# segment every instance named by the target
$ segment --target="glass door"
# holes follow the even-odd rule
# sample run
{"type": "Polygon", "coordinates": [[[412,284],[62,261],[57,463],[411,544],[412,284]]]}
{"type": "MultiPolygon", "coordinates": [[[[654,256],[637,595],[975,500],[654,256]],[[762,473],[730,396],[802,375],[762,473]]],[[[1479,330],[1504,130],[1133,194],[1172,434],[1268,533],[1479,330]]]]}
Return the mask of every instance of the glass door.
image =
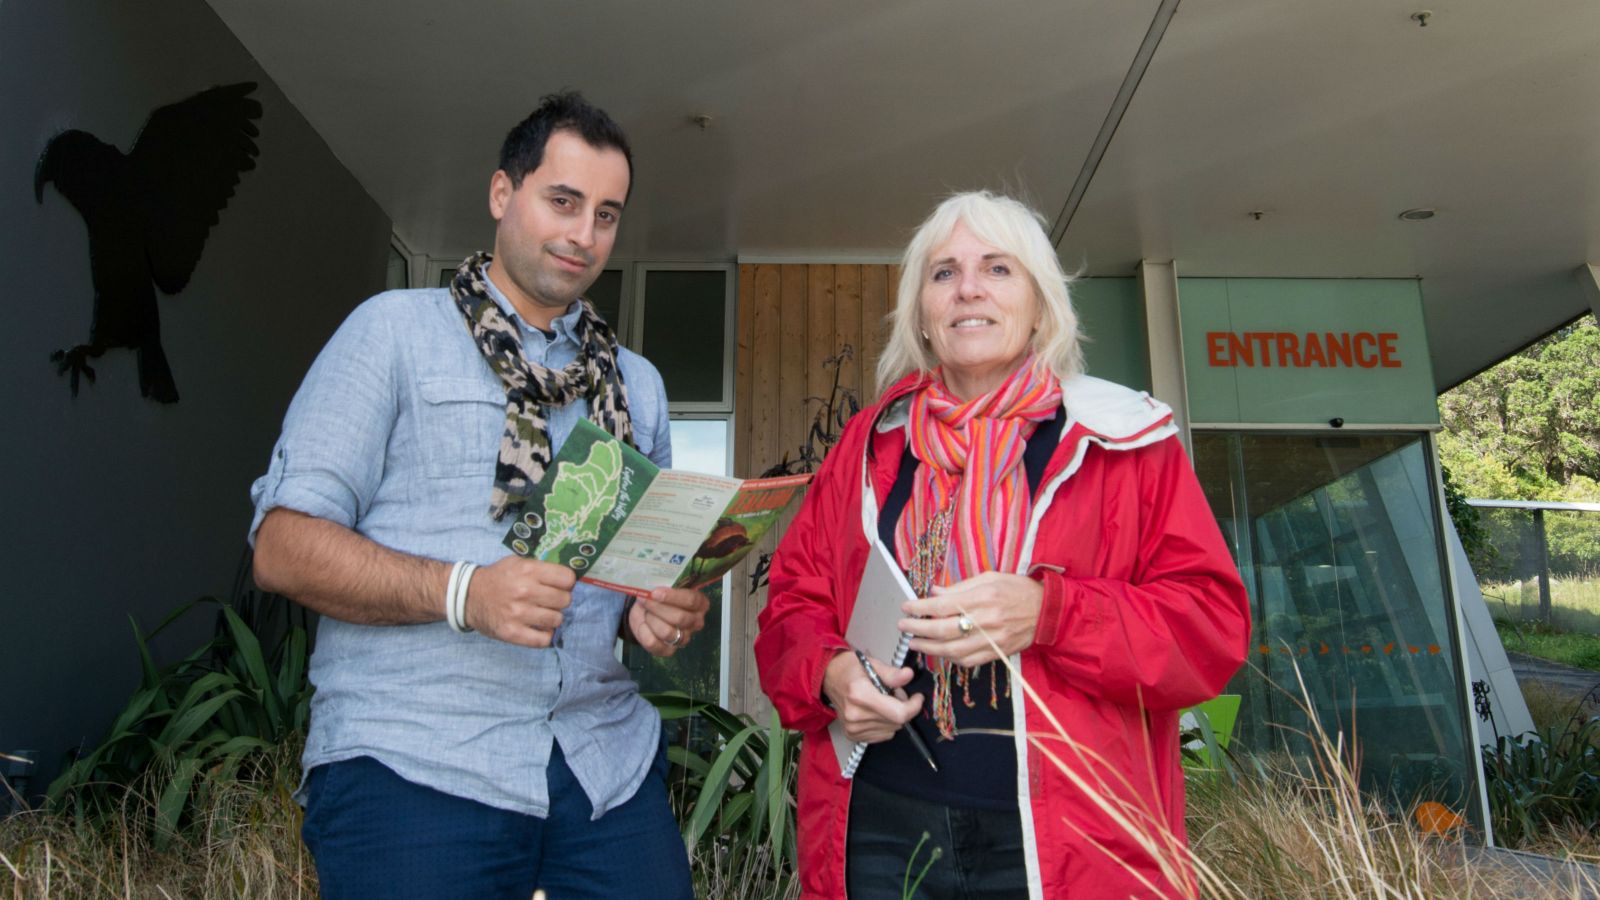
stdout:
{"type": "Polygon", "coordinates": [[[1248,432],[1196,432],[1193,436],[1195,464],[1207,497],[1239,564],[1252,602],[1251,661],[1228,689],[1243,696],[1236,739],[1256,752],[1307,753],[1307,698],[1324,728],[1358,749],[1361,783],[1408,810],[1420,799],[1436,800],[1476,820],[1476,780],[1459,658],[1443,562],[1433,474],[1425,436],[1417,434],[1295,434],[1248,432]]]}

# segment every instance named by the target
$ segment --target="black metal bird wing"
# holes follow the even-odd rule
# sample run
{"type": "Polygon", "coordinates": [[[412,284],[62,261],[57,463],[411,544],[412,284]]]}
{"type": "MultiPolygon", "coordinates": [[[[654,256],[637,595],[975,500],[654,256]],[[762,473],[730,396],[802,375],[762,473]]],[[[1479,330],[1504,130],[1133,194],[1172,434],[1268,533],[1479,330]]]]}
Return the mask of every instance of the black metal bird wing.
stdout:
{"type": "Polygon", "coordinates": [[[64,131],[49,142],[35,171],[35,196],[42,204],[45,185],[53,183],[83,218],[89,237],[89,260],[95,295],[89,341],[50,356],[77,394],[80,376],[93,381],[96,374],[88,362],[115,348],[131,349],[136,355],[141,394],[162,403],[177,402],[178,392],[161,343],[156,288],[171,295],[185,289],[199,260],[208,235],[244,173],[254,168],[256,124],[263,107],[251,97],[253,82],[211,88],[185,100],[159,108],[148,118],[129,155],[81,130],[64,131]]]}
{"type": "Polygon", "coordinates": [[[249,82],[212,88],[183,101],[156,109],[141,131],[129,155],[129,173],[141,186],[145,208],[145,247],[153,279],[163,292],[173,295],[185,288],[199,259],[210,229],[217,224],[219,214],[231,198],[243,172],[253,170],[258,149],[253,139],[259,134],[254,121],[262,115],[261,103],[248,96],[257,85],[249,82]]]}

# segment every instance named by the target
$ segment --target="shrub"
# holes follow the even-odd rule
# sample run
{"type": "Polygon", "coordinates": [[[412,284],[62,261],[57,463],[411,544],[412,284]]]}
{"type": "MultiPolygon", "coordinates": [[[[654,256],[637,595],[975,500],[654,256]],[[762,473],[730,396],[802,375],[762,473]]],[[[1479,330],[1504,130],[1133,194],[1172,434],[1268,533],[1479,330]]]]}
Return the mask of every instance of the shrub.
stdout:
{"type": "Polygon", "coordinates": [[[698,701],[678,692],[647,694],[666,722],[683,722],[682,741],[668,746],[669,758],[674,765],[670,785],[684,839],[694,865],[697,896],[786,899],[798,895],[794,800],[801,734],[782,728],[774,711],[766,726],[707,701],[698,701]]]}
{"type": "Polygon", "coordinates": [[[105,741],[72,763],[48,788],[47,803],[55,810],[71,809],[79,816],[123,816],[130,791],[152,798],[154,815],[149,819],[157,849],[163,848],[191,817],[193,809],[206,806],[211,785],[232,781],[245,762],[301,739],[308,719],[311,689],[306,679],[308,653],[305,627],[293,623],[270,654],[264,653],[256,633],[232,607],[207,597],[173,611],[149,636],[133,626],[142,668],[142,682],[112,724],[105,741]],[[214,637],[187,657],[161,670],[156,667],[148,650],[148,639],[193,609],[217,606],[218,623],[214,637]]]}
{"type": "Polygon", "coordinates": [[[1486,786],[1497,842],[1512,847],[1528,844],[1552,829],[1575,829],[1593,834],[1600,831],[1600,717],[1584,721],[1572,720],[1517,737],[1501,737],[1484,755],[1486,786]]]}

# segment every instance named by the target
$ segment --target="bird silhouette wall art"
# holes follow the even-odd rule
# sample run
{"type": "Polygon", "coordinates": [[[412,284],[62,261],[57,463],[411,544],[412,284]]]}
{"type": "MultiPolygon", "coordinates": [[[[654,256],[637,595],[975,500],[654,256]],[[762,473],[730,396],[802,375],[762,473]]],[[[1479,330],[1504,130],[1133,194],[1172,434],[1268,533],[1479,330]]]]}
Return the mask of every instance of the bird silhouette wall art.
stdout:
{"type": "Polygon", "coordinates": [[[261,104],[250,96],[258,85],[248,82],[210,88],[184,100],[154,110],[127,155],[83,130],[67,130],[50,139],[38,163],[34,180],[36,200],[43,205],[49,183],[80,213],[88,232],[89,258],[94,295],[92,320],[88,342],[50,354],[59,374],[68,376],[73,397],[78,394],[80,377],[94,383],[95,371],[88,363],[112,349],[129,349],[135,352],[141,395],[161,403],[175,403],[180,397],[161,342],[156,289],[173,296],[186,287],[203,251],[208,234],[233,195],[242,174],[254,168],[261,104]]]}

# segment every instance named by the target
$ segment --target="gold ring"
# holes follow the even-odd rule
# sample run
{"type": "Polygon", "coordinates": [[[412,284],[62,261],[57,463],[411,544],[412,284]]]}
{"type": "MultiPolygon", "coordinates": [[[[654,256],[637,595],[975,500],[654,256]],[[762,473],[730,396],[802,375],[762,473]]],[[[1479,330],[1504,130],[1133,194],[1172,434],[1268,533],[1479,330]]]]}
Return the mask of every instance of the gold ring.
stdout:
{"type": "Polygon", "coordinates": [[[956,623],[959,631],[964,636],[970,634],[975,624],[968,615],[962,614],[958,618],[956,623]]]}

